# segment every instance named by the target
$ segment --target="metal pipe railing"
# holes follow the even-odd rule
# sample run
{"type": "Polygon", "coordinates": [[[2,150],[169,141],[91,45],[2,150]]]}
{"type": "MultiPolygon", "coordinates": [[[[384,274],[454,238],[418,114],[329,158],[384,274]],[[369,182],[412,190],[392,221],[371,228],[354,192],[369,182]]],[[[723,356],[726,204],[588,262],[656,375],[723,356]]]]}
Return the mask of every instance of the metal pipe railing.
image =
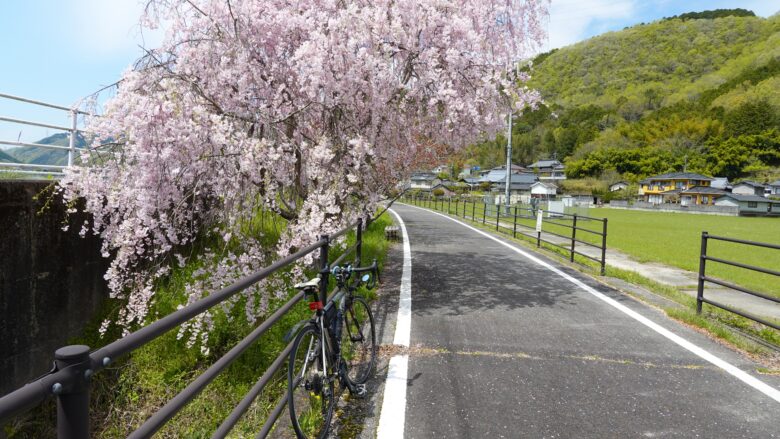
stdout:
{"type": "Polygon", "coordinates": [[[768,320],[709,299],[704,296],[704,286],[707,281],[733,290],[742,292],[775,303],[780,303],[780,299],[776,297],[728,282],[710,277],[706,274],[708,261],[736,267],[773,276],[780,277],[780,271],[724,259],[708,255],[708,243],[710,239],[738,244],[775,250],[780,250],[780,245],[719,236],[710,235],[704,230],[701,236],[701,243],[699,261],[699,269],[696,302],[697,314],[701,314],[703,305],[705,303],[733,313],[775,329],[780,330],[780,325],[768,320]]]}
{"type": "MultiPolygon", "coordinates": [[[[123,356],[154,340],[183,323],[221,303],[250,286],[315,251],[320,250],[320,261],[322,294],[326,294],[329,243],[334,239],[344,235],[353,229],[357,229],[357,243],[343,253],[355,251],[357,258],[361,256],[363,220],[359,221],[329,236],[325,234],[315,243],[270,265],[254,274],[244,277],[232,285],[206,297],[91,353],[87,346],[69,346],[59,349],[56,354],[56,367],[52,372],[0,398],[0,423],[39,404],[53,394],[58,400],[58,438],[89,438],[88,388],[91,376],[123,356]]],[[[257,341],[269,328],[280,320],[305,295],[301,292],[295,295],[153,415],[129,437],[138,438],[151,436],[194,398],[230,364],[257,341]]],[[[225,437],[282,365],[292,345],[288,345],[269,367],[260,379],[214,433],[214,437],[225,437]]],[[[258,437],[266,436],[284,408],[286,401],[286,393],[269,417],[258,437]]]]}
{"type": "MultiPolygon", "coordinates": [[[[563,227],[571,230],[571,235],[565,235],[548,230],[542,231],[533,226],[522,223],[522,220],[537,220],[536,214],[542,210],[514,206],[514,212],[510,211],[505,215],[500,214],[501,206],[495,206],[483,200],[481,204],[482,224],[487,226],[489,218],[496,221],[490,225],[498,231],[505,231],[514,237],[518,236],[518,227],[535,231],[535,236],[531,237],[540,248],[542,242],[567,251],[571,262],[576,262],[575,254],[599,264],[601,276],[605,275],[606,269],[607,229],[607,219],[580,215],[555,212],[556,218],[572,217],[572,224],[567,224],[542,216],[541,223],[563,227]],[[578,221],[582,219],[596,221],[602,224],[602,231],[596,231],[580,225],[578,221]],[[600,250],[600,258],[583,253],[577,250],[576,243],[600,250]],[[576,235],[578,231],[586,232],[601,237],[600,243],[589,242],[576,235]],[[565,244],[544,239],[545,235],[560,238],[565,244]],[[527,216],[517,212],[529,212],[527,216]]],[[[451,213],[449,207],[452,203],[449,199],[446,203],[442,197],[441,203],[437,203],[437,198],[431,205],[431,197],[422,198],[418,196],[406,196],[404,199],[422,207],[426,207],[451,213]]],[[[471,221],[479,223],[477,201],[472,201],[471,221]]],[[[528,236],[525,232],[519,232],[520,236],[528,236]]],[[[465,200],[463,218],[466,218],[465,200]]],[[[456,207],[460,200],[455,199],[456,207]]]]}

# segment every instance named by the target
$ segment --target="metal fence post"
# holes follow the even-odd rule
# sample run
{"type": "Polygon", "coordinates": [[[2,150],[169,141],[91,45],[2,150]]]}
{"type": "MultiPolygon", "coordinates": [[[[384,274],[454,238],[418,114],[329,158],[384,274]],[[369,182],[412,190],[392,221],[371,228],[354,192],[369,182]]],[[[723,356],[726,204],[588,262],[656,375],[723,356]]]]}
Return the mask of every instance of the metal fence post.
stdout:
{"type": "Polygon", "coordinates": [[[356,261],[357,266],[361,266],[362,254],[362,237],[363,219],[359,217],[356,230],[356,261]]]}
{"type": "Polygon", "coordinates": [[[321,241],[324,238],[325,242],[320,249],[320,286],[320,300],[324,305],[327,301],[327,292],[329,277],[328,253],[329,249],[329,235],[325,234],[320,236],[321,241]]]}
{"type": "MultiPolygon", "coordinates": [[[[537,231],[537,248],[540,248],[541,244],[541,230],[537,231]]],[[[544,216],[543,215],[543,212],[539,211],[538,213],[537,211],[537,216],[540,215],[544,216]]],[[[531,210],[531,214],[533,217],[533,210],[531,210]]]]}
{"type": "Polygon", "coordinates": [[[708,236],[708,232],[703,230],[701,238],[700,264],[699,269],[697,295],[697,301],[696,306],[697,314],[701,314],[702,310],[703,297],[704,293],[704,282],[706,267],[707,244],[708,236]]]}
{"type": "Polygon", "coordinates": [[[90,438],[89,425],[89,380],[92,374],[90,367],[89,347],[82,345],[72,345],[58,349],[55,353],[55,362],[58,370],[71,369],[72,373],[70,382],[56,383],[52,386],[52,391],[57,397],[57,439],[86,439],[90,438]]]}
{"type": "Polygon", "coordinates": [[[487,204],[488,203],[483,201],[483,217],[482,219],[483,225],[486,224],[486,218],[487,204]]]}
{"type": "Polygon", "coordinates": [[[602,247],[601,264],[601,275],[604,276],[605,274],[605,265],[607,241],[607,232],[608,228],[607,225],[608,219],[604,217],[603,222],[602,247]]]}
{"type": "Polygon", "coordinates": [[[575,244],[577,225],[577,214],[573,214],[573,220],[572,235],[571,242],[570,261],[574,263],[575,248],[575,244]]]}
{"type": "Polygon", "coordinates": [[[474,221],[475,221],[475,211],[476,201],[472,200],[472,211],[471,220],[474,221]]]}
{"type": "Polygon", "coordinates": [[[501,210],[499,205],[496,205],[496,231],[500,230],[499,229],[500,211],[501,210]]]}
{"type": "Polygon", "coordinates": [[[517,206],[514,206],[514,210],[513,227],[513,238],[516,238],[517,222],[517,206]]]}
{"type": "Polygon", "coordinates": [[[73,160],[75,153],[75,144],[77,129],[77,118],[78,114],[75,110],[71,110],[71,115],[72,119],[71,124],[71,129],[69,139],[68,164],[70,168],[73,164],[73,160]]]}
{"type": "Polygon", "coordinates": [[[447,207],[447,214],[450,214],[451,202],[451,197],[448,197],[447,200],[448,200],[447,207]]]}

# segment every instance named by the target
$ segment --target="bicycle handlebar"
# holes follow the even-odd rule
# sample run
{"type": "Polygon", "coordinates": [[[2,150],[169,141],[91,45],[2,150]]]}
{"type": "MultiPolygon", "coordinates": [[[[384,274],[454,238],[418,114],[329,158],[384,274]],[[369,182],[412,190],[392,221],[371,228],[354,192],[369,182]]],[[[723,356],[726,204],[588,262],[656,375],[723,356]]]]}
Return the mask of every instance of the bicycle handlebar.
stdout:
{"type": "Polygon", "coordinates": [[[370,266],[360,267],[353,267],[349,264],[343,267],[335,266],[331,269],[331,273],[340,281],[345,283],[350,278],[353,273],[360,273],[371,272],[372,275],[370,280],[365,282],[369,289],[373,289],[376,285],[379,279],[378,265],[375,258],[370,266]]]}

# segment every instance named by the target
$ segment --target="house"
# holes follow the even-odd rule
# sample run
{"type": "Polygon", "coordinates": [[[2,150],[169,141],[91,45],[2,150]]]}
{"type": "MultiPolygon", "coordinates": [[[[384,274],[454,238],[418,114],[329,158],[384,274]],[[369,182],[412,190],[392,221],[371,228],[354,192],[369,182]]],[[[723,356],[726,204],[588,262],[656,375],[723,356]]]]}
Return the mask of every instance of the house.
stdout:
{"type": "Polygon", "coordinates": [[[436,185],[441,183],[441,181],[436,174],[429,172],[418,172],[413,174],[410,179],[410,183],[409,188],[413,190],[429,191],[436,185]]]}
{"type": "Polygon", "coordinates": [[[715,206],[735,206],[739,208],[739,215],[759,215],[764,216],[769,215],[776,216],[780,216],[780,201],[773,200],[757,195],[745,195],[728,193],[717,198],[715,202],[715,206]]]}
{"type": "MultiPolygon", "coordinates": [[[[527,173],[521,173],[515,174],[513,173],[511,177],[510,188],[510,195],[527,195],[531,194],[531,188],[534,183],[538,182],[538,178],[535,174],[527,173]]],[[[506,184],[506,180],[501,180],[494,183],[492,189],[494,192],[505,193],[506,184]]]]}
{"type": "Polygon", "coordinates": [[[627,189],[629,187],[629,183],[625,181],[621,181],[614,183],[609,186],[609,191],[611,192],[615,192],[627,189]]]}
{"type": "Polygon", "coordinates": [[[432,194],[435,191],[440,190],[444,193],[441,195],[449,197],[457,193],[453,190],[453,186],[451,181],[443,181],[436,184],[432,186],[431,190],[432,194]]]}
{"type": "Polygon", "coordinates": [[[461,182],[470,189],[477,189],[480,185],[480,179],[475,177],[465,177],[460,179],[460,183],[461,182]]]}
{"type": "Polygon", "coordinates": [[[540,180],[550,180],[557,181],[566,179],[564,168],[563,164],[559,161],[554,159],[547,159],[545,160],[540,160],[528,166],[533,172],[539,176],[540,180]]]}
{"type": "Polygon", "coordinates": [[[767,185],[769,189],[769,195],[776,196],[780,196],[780,180],[776,181],[767,185]]]}
{"type": "Polygon", "coordinates": [[[675,200],[679,197],[681,192],[697,186],[710,186],[713,179],[710,177],[695,173],[683,172],[673,172],[650,177],[641,181],[638,193],[647,202],[655,204],[659,204],[675,200]]]}
{"type": "Polygon", "coordinates": [[[547,182],[537,181],[531,185],[531,198],[551,199],[555,199],[557,192],[557,185],[547,182]]]}
{"type": "Polygon", "coordinates": [[[710,187],[721,189],[725,191],[729,191],[732,187],[728,180],[728,178],[724,177],[714,177],[710,185],[710,187]]]}
{"type": "Polygon", "coordinates": [[[750,181],[745,181],[734,184],[732,189],[732,193],[743,195],[749,195],[764,196],[766,187],[765,185],[756,182],[750,181]]]}
{"type": "Polygon", "coordinates": [[[680,204],[684,206],[695,205],[714,205],[716,197],[717,198],[728,193],[725,190],[716,188],[709,186],[697,186],[680,192],[680,204]]]}
{"type": "MultiPolygon", "coordinates": [[[[506,171],[504,167],[492,169],[480,177],[479,182],[488,182],[493,184],[506,181],[506,171]]],[[[511,176],[511,181],[520,181],[527,178],[532,177],[536,182],[537,178],[535,174],[527,173],[517,173],[513,172],[511,176]]]]}
{"type": "Polygon", "coordinates": [[[448,165],[444,164],[445,165],[440,165],[432,169],[431,172],[435,174],[446,173],[450,174],[449,173],[450,169],[448,165]]]}

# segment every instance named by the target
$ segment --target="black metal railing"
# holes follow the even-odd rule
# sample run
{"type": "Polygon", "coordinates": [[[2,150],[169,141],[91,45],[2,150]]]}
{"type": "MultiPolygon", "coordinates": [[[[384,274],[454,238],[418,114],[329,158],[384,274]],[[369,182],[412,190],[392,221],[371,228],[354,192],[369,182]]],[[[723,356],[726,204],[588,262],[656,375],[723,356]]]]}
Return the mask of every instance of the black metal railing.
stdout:
{"type": "Polygon", "coordinates": [[[706,281],[729,289],[738,291],[776,303],[780,303],[780,299],[767,294],[756,291],[721,280],[707,276],[706,271],[708,261],[775,276],[780,277],[780,271],[765,268],[719,258],[707,254],[708,240],[715,240],[756,247],[780,250],[779,245],[711,235],[702,231],[697,298],[697,313],[702,313],[702,304],[706,303],[749,319],[767,326],[780,330],[780,325],[749,313],[704,297],[704,288],[706,281]]]}
{"type": "Polygon", "coordinates": [[[439,211],[486,225],[494,226],[496,231],[511,234],[515,239],[519,236],[535,240],[538,248],[543,243],[559,248],[569,254],[569,260],[574,263],[576,254],[599,265],[601,275],[605,275],[608,222],[606,218],[595,218],[590,216],[557,212],[547,212],[532,207],[512,206],[508,207],[474,199],[469,197],[460,198],[454,197],[439,197],[424,195],[407,195],[401,199],[411,204],[439,211]],[[583,246],[597,249],[595,255],[584,253],[583,246]],[[584,227],[583,223],[590,225],[596,227],[584,227]]]}
{"type": "MultiPolygon", "coordinates": [[[[320,294],[320,301],[327,302],[328,268],[328,258],[331,241],[354,229],[356,233],[356,244],[344,251],[337,261],[341,261],[354,250],[356,263],[360,264],[363,230],[372,221],[359,221],[332,235],[322,235],[318,241],[303,249],[278,261],[254,274],[245,277],[225,289],[210,295],[126,336],[92,352],[88,346],[77,345],[60,348],[55,353],[55,369],[48,374],[0,398],[0,426],[13,417],[33,408],[52,396],[57,397],[57,438],[88,438],[90,433],[89,418],[89,390],[91,377],[120,358],[156,339],[179,325],[223,302],[243,290],[311,253],[319,250],[319,268],[322,278],[320,294]]],[[[136,430],[130,434],[130,438],[146,438],[151,436],[191,401],[229,365],[251,346],[304,297],[302,291],[288,301],[148,419],[136,430]]],[[[213,434],[212,438],[225,438],[253,402],[278,371],[285,363],[292,345],[288,345],[273,362],[252,388],[213,434]]],[[[265,438],[285,408],[287,397],[285,393],[270,414],[257,437],[265,438]]]]}

